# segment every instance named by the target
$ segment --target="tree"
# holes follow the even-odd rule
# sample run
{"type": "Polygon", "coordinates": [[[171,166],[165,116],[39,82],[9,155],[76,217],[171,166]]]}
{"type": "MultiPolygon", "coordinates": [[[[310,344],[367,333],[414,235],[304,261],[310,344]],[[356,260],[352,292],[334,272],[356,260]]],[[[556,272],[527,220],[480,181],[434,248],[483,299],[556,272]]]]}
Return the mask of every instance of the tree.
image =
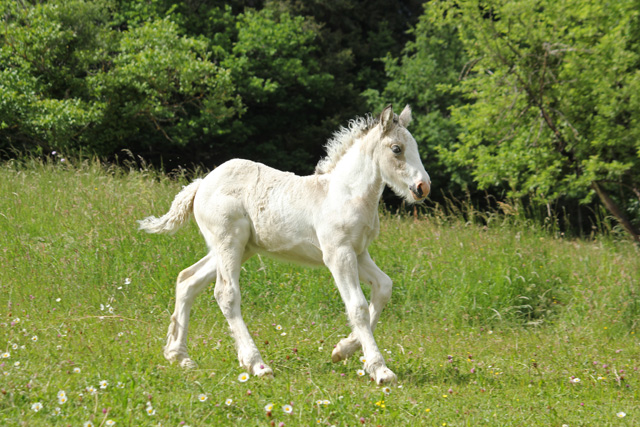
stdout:
{"type": "Polygon", "coordinates": [[[214,63],[205,42],[181,35],[178,27],[167,18],[141,22],[138,26],[122,31],[113,27],[113,17],[107,2],[52,1],[47,3],[22,6],[21,2],[0,6],[4,30],[0,38],[0,148],[23,147],[32,150],[83,150],[103,156],[110,156],[124,148],[137,152],[149,153],[167,146],[182,145],[203,133],[216,135],[225,132],[224,123],[240,111],[241,107],[228,71],[214,63]]]}
{"type": "Polygon", "coordinates": [[[125,148],[167,168],[196,163],[211,167],[238,156],[256,159],[271,165],[301,173],[311,172],[331,133],[353,116],[367,112],[361,92],[368,87],[380,87],[383,81],[382,64],[375,60],[389,51],[398,52],[406,39],[405,30],[417,17],[418,0],[365,2],[358,0],[331,2],[287,0],[151,0],[142,2],[137,0],[53,0],[46,2],[0,2],[0,151],[5,156],[14,149],[46,152],[52,149],[112,157],[125,148]]]}
{"type": "Polygon", "coordinates": [[[469,169],[481,188],[507,188],[511,196],[529,196],[544,203],[563,198],[588,202],[597,194],[605,207],[636,240],[640,241],[636,227],[640,218],[640,24],[640,9],[637,1],[629,0],[607,3],[588,0],[568,2],[530,0],[470,1],[443,0],[427,4],[426,15],[434,25],[455,27],[469,59],[459,90],[470,103],[453,107],[453,117],[462,129],[457,142],[444,152],[443,159],[450,165],[469,169]]]}
{"type": "Polygon", "coordinates": [[[237,122],[225,140],[226,144],[231,150],[221,153],[223,159],[232,153],[237,156],[258,160],[288,170],[303,172],[309,171],[314,162],[313,155],[322,147],[324,130],[321,125],[327,101],[334,98],[336,91],[334,78],[318,58],[316,42],[318,36],[317,25],[300,16],[293,16],[288,13],[265,8],[259,11],[249,9],[236,17],[237,37],[229,54],[220,64],[230,71],[246,110],[241,122],[237,122]]]}

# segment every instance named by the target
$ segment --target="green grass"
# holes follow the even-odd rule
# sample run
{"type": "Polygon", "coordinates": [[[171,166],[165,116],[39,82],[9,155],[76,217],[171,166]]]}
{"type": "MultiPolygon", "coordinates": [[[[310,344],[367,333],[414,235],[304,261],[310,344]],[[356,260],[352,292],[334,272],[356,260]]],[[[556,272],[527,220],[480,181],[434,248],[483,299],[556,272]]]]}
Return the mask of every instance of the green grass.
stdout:
{"type": "Polygon", "coordinates": [[[199,363],[199,369],[184,371],[170,364],[161,356],[178,272],[206,254],[204,243],[193,223],[172,237],[138,233],[135,219],[164,213],[182,183],[151,172],[108,168],[95,162],[55,165],[26,161],[0,165],[0,352],[10,354],[0,360],[0,425],[49,426],[80,426],[91,420],[96,427],[115,420],[116,426],[243,425],[385,425],[469,426],[484,425],[639,425],[640,349],[640,254],[637,246],[603,236],[593,241],[567,239],[540,231],[536,226],[511,224],[497,215],[486,227],[433,213],[417,221],[383,213],[381,236],[370,249],[375,260],[394,280],[394,294],[381,319],[375,338],[400,382],[387,393],[356,371],[362,367],[357,356],[339,365],[329,362],[332,346],[349,331],[342,303],[326,269],[311,270],[256,257],[245,264],[242,279],[243,315],[263,355],[277,373],[275,379],[238,382],[240,371],[226,323],[209,289],[196,302],[192,314],[189,345],[192,358],[199,363]],[[57,394],[63,389],[68,401],[59,404],[57,394]],[[291,415],[281,411],[285,403],[293,406],[291,415]],[[275,407],[269,416],[263,407],[271,402],[275,407]],[[32,410],[35,403],[43,404],[39,412],[32,410]],[[146,413],[149,402],[156,414],[146,413]]]}

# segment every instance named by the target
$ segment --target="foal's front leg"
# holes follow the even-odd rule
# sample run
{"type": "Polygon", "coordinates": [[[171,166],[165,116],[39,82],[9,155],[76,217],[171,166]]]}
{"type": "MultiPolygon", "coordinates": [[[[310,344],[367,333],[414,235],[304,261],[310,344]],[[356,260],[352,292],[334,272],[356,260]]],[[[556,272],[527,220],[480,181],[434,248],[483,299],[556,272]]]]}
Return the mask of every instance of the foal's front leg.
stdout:
{"type": "MultiPolygon", "coordinates": [[[[391,297],[392,285],[392,281],[374,262],[371,258],[369,253],[366,251],[358,256],[358,267],[359,277],[362,282],[370,284],[371,288],[371,301],[369,306],[370,322],[372,333],[375,329],[382,311],[391,297]]],[[[348,337],[343,339],[337,344],[332,353],[332,362],[338,362],[349,357],[362,347],[354,332],[352,332],[348,337]]]]}
{"type": "Polygon", "coordinates": [[[365,369],[378,384],[393,382],[397,380],[396,376],[386,365],[383,357],[379,350],[372,333],[370,312],[359,282],[358,273],[358,259],[352,248],[346,247],[339,247],[334,249],[324,250],[324,261],[333,275],[342,298],[345,303],[347,312],[355,337],[362,346],[365,359],[365,369]]]}

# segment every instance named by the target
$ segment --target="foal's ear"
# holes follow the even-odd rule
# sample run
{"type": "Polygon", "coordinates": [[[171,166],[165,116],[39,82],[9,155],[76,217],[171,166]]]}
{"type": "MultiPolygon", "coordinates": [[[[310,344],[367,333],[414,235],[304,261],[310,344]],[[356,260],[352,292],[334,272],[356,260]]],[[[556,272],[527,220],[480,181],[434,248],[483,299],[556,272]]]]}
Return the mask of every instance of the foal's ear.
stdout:
{"type": "Polygon", "coordinates": [[[399,124],[404,127],[406,128],[408,126],[412,119],[412,115],[410,106],[407,104],[402,111],[399,117],[399,124]]]}
{"type": "Polygon", "coordinates": [[[392,110],[392,106],[390,103],[382,112],[380,115],[380,123],[382,128],[385,132],[390,129],[393,125],[393,117],[394,115],[392,110]]]}

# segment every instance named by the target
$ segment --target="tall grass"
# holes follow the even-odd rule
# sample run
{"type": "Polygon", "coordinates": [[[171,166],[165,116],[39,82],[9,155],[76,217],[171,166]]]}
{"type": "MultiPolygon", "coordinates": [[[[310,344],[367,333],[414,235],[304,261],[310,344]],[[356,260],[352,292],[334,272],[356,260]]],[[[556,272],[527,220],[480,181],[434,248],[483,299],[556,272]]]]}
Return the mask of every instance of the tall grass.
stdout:
{"type": "Polygon", "coordinates": [[[271,381],[252,379],[242,384],[232,341],[210,290],[197,300],[192,313],[190,352],[201,368],[187,372],[168,364],[161,355],[169,316],[173,309],[175,276],[207,252],[194,223],[170,237],[138,233],[135,219],[164,213],[184,182],[145,169],[108,167],[96,161],[50,163],[24,159],[0,166],[0,353],[0,425],[107,425],[109,419],[119,425],[361,425],[519,425],[633,425],[638,423],[640,284],[640,253],[634,244],[599,235],[590,240],[566,239],[559,234],[494,212],[481,223],[433,211],[416,219],[382,212],[381,234],[370,250],[377,263],[394,279],[394,293],[375,335],[400,383],[388,392],[355,373],[362,367],[357,357],[340,364],[330,364],[332,346],[349,331],[343,306],[329,273],[323,269],[311,270],[256,257],[245,263],[241,279],[244,317],[265,359],[273,365],[277,377],[271,381]],[[293,405],[292,415],[281,411],[284,404],[293,405]],[[56,394],[63,390],[67,400],[61,404],[56,394]],[[271,402],[275,408],[269,413],[263,408],[271,402]]]}

